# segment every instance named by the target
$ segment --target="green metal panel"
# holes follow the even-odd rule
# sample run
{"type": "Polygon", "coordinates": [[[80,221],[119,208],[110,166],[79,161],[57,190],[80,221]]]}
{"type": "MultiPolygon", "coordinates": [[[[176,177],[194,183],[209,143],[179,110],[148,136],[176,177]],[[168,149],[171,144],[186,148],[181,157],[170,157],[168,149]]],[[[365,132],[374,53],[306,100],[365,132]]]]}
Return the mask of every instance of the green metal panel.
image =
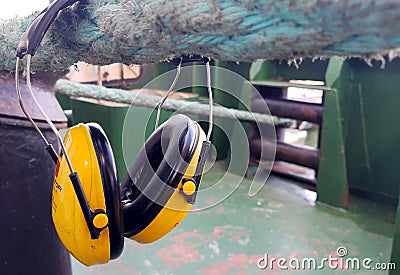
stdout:
{"type": "MultiPolygon", "coordinates": [[[[230,140],[234,127],[234,122],[230,120],[217,118],[215,122],[217,126],[213,130],[213,136],[212,141],[217,150],[217,159],[224,159],[229,156],[230,146],[230,140]],[[218,125],[223,125],[226,133],[219,128],[218,125]]],[[[217,89],[213,89],[214,95],[214,102],[223,106],[243,110],[248,110],[250,103],[250,96],[249,92],[243,92],[243,89],[237,89],[230,91],[224,91],[217,89]]],[[[239,64],[232,62],[215,61],[214,65],[223,68],[227,69],[242,76],[245,79],[249,79],[249,75],[251,63],[241,63],[239,64]]],[[[218,87],[224,86],[219,82],[233,81],[229,79],[225,79],[218,74],[218,70],[212,77],[214,85],[218,87]]],[[[244,83],[239,83],[243,87],[244,83]]]]}
{"type": "MultiPolygon", "coordinates": [[[[317,185],[319,201],[338,207],[343,207],[347,206],[348,186],[346,171],[346,165],[343,138],[339,100],[339,95],[330,87],[336,80],[337,74],[341,68],[341,61],[339,60],[323,61],[322,60],[314,61],[306,59],[297,67],[293,65],[288,65],[287,62],[273,61],[265,61],[260,68],[259,72],[255,75],[254,80],[259,81],[267,79],[273,87],[286,87],[289,85],[275,80],[316,80],[325,81],[325,72],[328,75],[327,80],[326,87],[320,87],[324,92],[325,96],[324,103],[323,123],[321,131],[320,152],[320,161],[318,173],[318,181],[317,185]]],[[[297,84],[300,87],[305,85],[297,84]]]]}
{"type": "Polygon", "coordinates": [[[55,96],[60,105],[63,110],[66,110],[71,109],[71,104],[70,97],[65,95],[63,95],[56,93],[55,96]]]}
{"type": "Polygon", "coordinates": [[[324,105],[323,120],[321,132],[320,151],[320,160],[318,172],[317,188],[319,201],[325,203],[338,207],[346,207],[348,202],[348,184],[346,168],[346,158],[343,137],[343,133],[341,119],[341,110],[339,104],[341,87],[335,87],[338,77],[343,65],[343,59],[333,58],[330,61],[326,71],[326,85],[338,88],[338,91],[324,91],[324,105]]]}
{"type": "Polygon", "coordinates": [[[290,80],[294,79],[299,80],[316,80],[325,81],[325,72],[328,64],[328,60],[318,60],[304,59],[303,61],[298,63],[298,67],[293,64],[289,65],[287,61],[280,61],[276,60],[270,61],[266,61],[262,62],[261,66],[257,74],[256,72],[253,80],[263,80],[267,79],[284,80],[290,80]]]}
{"type": "Polygon", "coordinates": [[[344,60],[334,58],[329,61],[329,67],[326,66],[326,61],[317,61],[315,65],[308,59],[302,62],[298,69],[283,62],[273,61],[265,61],[255,76],[255,80],[268,79],[284,80],[293,79],[302,79],[325,80],[322,74],[327,68],[326,77],[327,86],[332,86],[338,90],[336,95],[330,92],[326,93],[325,104],[324,123],[322,135],[321,161],[326,161],[329,157],[328,164],[324,163],[319,171],[318,179],[320,191],[319,198],[324,201],[345,201],[347,180],[350,191],[374,198],[394,202],[398,195],[398,188],[400,181],[400,170],[397,165],[400,161],[400,127],[395,127],[400,119],[400,110],[398,106],[400,95],[398,85],[398,77],[400,70],[400,60],[395,60],[387,64],[385,69],[380,69],[378,63],[373,67],[368,66],[364,61],[356,59],[344,60]],[[330,186],[327,190],[323,191],[326,186],[330,186]],[[340,129],[344,131],[340,136],[340,129]],[[343,142],[344,146],[339,145],[343,142]]]}
{"type": "Polygon", "coordinates": [[[377,199],[395,202],[398,195],[400,180],[400,128],[398,124],[400,120],[400,89],[398,83],[398,79],[400,71],[400,60],[395,60],[387,64],[385,69],[380,69],[379,64],[371,67],[361,60],[353,59],[344,62],[337,82],[334,86],[339,88],[342,118],[349,185],[352,191],[377,199]]]}
{"type": "MultiPolygon", "coordinates": [[[[249,141],[248,143],[249,124],[242,122],[231,122],[231,130],[229,138],[230,142],[230,147],[233,149],[229,151],[228,156],[228,161],[229,165],[226,170],[237,175],[242,176],[246,175],[248,167],[250,154],[249,141]]],[[[239,105],[237,108],[243,110],[250,111],[252,87],[249,83],[243,85],[239,105]]]]}

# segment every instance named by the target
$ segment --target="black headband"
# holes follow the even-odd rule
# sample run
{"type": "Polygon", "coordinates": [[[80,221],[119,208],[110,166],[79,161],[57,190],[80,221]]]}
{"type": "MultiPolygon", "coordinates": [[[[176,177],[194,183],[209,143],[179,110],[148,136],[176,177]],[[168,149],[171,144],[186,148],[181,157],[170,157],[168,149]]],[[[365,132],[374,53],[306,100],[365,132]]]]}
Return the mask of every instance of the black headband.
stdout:
{"type": "Polygon", "coordinates": [[[26,54],[33,56],[35,53],[48,29],[52,23],[55,19],[58,13],[63,9],[79,1],[80,0],[57,0],[52,3],[39,14],[30,25],[23,35],[18,47],[16,56],[22,59],[26,54]]]}

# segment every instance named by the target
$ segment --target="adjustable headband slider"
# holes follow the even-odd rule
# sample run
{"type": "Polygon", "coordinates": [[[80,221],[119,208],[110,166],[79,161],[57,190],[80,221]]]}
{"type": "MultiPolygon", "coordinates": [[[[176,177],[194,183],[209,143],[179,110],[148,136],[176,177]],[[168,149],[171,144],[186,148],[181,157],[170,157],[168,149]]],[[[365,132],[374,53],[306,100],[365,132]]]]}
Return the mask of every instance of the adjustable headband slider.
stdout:
{"type": "Polygon", "coordinates": [[[197,62],[201,62],[206,63],[210,61],[210,58],[195,54],[191,55],[182,55],[180,58],[176,58],[172,60],[172,63],[176,66],[180,65],[178,64],[197,62]]]}

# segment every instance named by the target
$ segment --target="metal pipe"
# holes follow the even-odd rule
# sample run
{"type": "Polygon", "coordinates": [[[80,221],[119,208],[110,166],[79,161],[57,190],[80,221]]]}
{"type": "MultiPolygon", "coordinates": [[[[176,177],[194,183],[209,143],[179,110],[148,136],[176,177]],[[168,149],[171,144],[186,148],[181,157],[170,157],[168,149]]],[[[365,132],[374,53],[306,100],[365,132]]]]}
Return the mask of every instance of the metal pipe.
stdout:
{"type": "MultiPolygon", "coordinates": [[[[315,149],[310,149],[298,146],[293,145],[278,141],[276,145],[276,155],[275,160],[279,160],[284,161],[317,170],[319,163],[319,150],[315,149]]],[[[250,140],[250,153],[253,158],[260,159],[261,153],[263,154],[270,151],[274,149],[274,145],[271,141],[258,139],[250,140]]]]}
{"type": "Polygon", "coordinates": [[[269,99],[256,99],[252,101],[252,111],[259,113],[262,113],[265,108],[266,103],[272,115],[280,117],[288,118],[307,121],[320,125],[322,122],[323,109],[323,105],[319,104],[312,103],[287,100],[272,99],[268,98],[269,99]]]}

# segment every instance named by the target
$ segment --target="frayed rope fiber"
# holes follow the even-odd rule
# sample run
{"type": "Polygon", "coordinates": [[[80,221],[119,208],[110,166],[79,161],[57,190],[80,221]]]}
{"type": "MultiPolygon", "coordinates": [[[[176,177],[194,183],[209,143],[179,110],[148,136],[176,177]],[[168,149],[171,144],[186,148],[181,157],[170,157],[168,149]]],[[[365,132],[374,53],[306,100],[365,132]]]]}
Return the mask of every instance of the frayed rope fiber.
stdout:
{"type": "MultiPolygon", "coordinates": [[[[400,0],[261,0],[257,1],[197,0],[89,0],[77,4],[61,13],[46,36],[32,64],[34,70],[62,70],[78,61],[102,65],[117,62],[128,64],[140,64],[157,62],[181,55],[194,53],[225,61],[253,61],[259,59],[281,59],[290,60],[307,57],[316,58],[336,55],[348,57],[355,56],[367,59],[387,54],[392,58],[399,56],[400,50],[400,0]]],[[[0,70],[14,70],[15,49],[23,32],[35,16],[16,19],[0,22],[0,70]]]]}

